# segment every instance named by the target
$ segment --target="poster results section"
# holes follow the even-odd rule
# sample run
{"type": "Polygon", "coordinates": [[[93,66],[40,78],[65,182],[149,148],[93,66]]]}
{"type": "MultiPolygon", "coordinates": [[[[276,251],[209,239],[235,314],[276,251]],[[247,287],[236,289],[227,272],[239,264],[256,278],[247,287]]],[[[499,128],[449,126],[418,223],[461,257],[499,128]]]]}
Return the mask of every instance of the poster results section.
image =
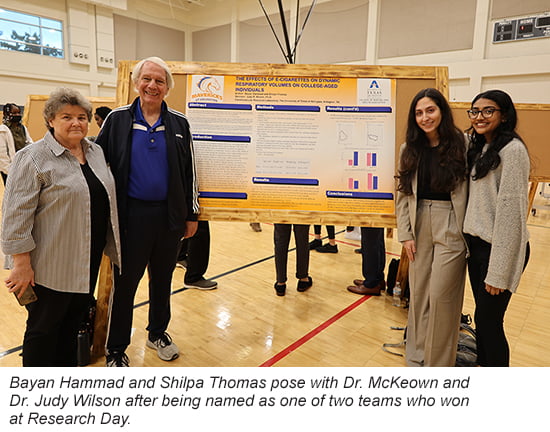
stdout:
{"type": "Polygon", "coordinates": [[[1,431],[125,431],[162,430],[250,431],[311,430],[326,432],[341,430],[373,430],[376,426],[386,430],[435,431],[496,430],[506,432],[526,429],[546,430],[546,399],[539,396],[548,384],[547,373],[540,377],[540,369],[456,368],[411,369],[395,368],[134,368],[123,372],[102,368],[49,369],[44,373],[28,368],[3,368],[1,372],[1,431]],[[503,411],[502,406],[510,402],[514,408],[503,411]]]}
{"type": "Polygon", "coordinates": [[[227,76],[189,75],[188,79],[187,112],[192,128],[199,175],[201,205],[207,207],[352,212],[386,214],[394,214],[395,106],[395,80],[366,78],[332,78],[280,76],[227,76]]]}

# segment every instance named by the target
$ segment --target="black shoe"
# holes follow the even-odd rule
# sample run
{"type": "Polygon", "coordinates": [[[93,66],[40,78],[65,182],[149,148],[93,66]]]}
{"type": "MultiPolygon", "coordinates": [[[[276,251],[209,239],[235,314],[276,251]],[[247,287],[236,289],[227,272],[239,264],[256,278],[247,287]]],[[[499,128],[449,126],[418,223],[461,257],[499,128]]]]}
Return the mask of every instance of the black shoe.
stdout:
{"type": "Polygon", "coordinates": [[[275,282],[274,287],[276,291],[277,296],[284,296],[286,291],[286,284],[282,284],[282,285],[275,282]]]}
{"type": "Polygon", "coordinates": [[[321,246],[322,246],[322,240],[318,239],[313,239],[309,244],[309,249],[312,250],[313,250],[321,246]]]}
{"type": "Polygon", "coordinates": [[[308,277],[308,281],[300,281],[299,279],[297,286],[297,291],[299,292],[303,292],[309,289],[312,285],[312,279],[309,275],[308,277]]]}
{"type": "Polygon", "coordinates": [[[217,282],[214,281],[209,279],[205,279],[203,276],[202,278],[196,281],[192,282],[185,282],[184,280],[184,287],[189,289],[208,290],[212,290],[217,288],[218,286],[217,282]]]}
{"type": "Polygon", "coordinates": [[[188,265],[187,260],[188,259],[177,260],[176,267],[179,268],[186,269],[188,265]]]}
{"type": "Polygon", "coordinates": [[[316,248],[315,250],[318,252],[323,253],[338,253],[338,249],[337,245],[332,245],[329,243],[326,244],[316,248]]]}
{"type": "Polygon", "coordinates": [[[114,351],[111,353],[107,354],[106,359],[106,366],[109,367],[129,367],[129,360],[127,356],[124,352],[118,351],[114,351]]]}

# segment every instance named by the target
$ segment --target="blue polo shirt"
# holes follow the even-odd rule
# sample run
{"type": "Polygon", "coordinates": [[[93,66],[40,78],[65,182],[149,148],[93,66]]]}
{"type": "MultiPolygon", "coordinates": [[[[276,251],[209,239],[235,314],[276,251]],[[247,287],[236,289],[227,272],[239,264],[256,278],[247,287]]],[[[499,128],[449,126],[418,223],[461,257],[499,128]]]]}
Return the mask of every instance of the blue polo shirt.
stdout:
{"type": "Polygon", "coordinates": [[[139,103],[138,102],[133,125],[131,154],[129,175],[128,196],[138,199],[148,201],[162,201],[167,199],[169,176],[169,170],[167,154],[165,128],[160,117],[153,126],[148,125],[143,116],[139,103]]]}

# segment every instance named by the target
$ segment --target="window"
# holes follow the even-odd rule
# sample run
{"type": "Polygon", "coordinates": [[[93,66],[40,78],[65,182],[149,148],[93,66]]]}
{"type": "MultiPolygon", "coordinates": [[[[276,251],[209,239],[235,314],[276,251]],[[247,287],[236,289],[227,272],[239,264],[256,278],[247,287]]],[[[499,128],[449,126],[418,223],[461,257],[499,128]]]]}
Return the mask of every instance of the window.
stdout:
{"type": "Polygon", "coordinates": [[[44,55],[59,58],[63,58],[64,54],[63,33],[61,21],[31,15],[0,8],[0,49],[10,50],[44,55]]]}

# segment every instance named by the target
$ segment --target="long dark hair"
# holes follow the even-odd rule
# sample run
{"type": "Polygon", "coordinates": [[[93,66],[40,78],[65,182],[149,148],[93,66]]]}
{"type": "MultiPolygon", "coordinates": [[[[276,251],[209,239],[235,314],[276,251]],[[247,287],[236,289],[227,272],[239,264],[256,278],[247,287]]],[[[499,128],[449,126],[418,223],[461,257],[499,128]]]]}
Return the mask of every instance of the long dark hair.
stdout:
{"type": "Polygon", "coordinates": [[[429,147],[429,139],[423,130],[418,126],[416,118],[416,107],[419,100],[426,97],[431,99],[439,107],[441,114],[441,121],[437,130],[440,142],[437,148],[440,160],[438,165],[434,167],[435,171],[431,177],[431,189],[440,192],[449,192],[455,189],[458,184],[466,178],[465,146],[463,133],[455,125],[450,107],[446,99],[437,89],[431,88],[422,89],[413,99],[409,108],[406,138],[406,146],[401,156],[400,165],[397,178],[399,179],[398,190],[408,195],[412,195],[412,179],[417,171],[421,155],[425,149],[429,147]]]}
{"type": "Polygon", "coordinates": [[[468,154],[470,173],[475,165],[475,173],[472,177],[473,181],[479,179],[487,175],[489,171],[497,168],[501,161],[498,153],[513,139],[517,138],[523,142],[521,138],[515,130],[517,123],[517,112],[510,96],[502,90],[490,90],[479,94],[472,100],[471,107],[478,100],[482,98],[495,102],[500,110],[502,121],[494,131],[494,139],[489,145],[486,151],[482,154],[483,147],[486,143],[486,139],[484,135],[478,134],[472,126],[466,131],[470,134],[471,144],[468,154]]]}

